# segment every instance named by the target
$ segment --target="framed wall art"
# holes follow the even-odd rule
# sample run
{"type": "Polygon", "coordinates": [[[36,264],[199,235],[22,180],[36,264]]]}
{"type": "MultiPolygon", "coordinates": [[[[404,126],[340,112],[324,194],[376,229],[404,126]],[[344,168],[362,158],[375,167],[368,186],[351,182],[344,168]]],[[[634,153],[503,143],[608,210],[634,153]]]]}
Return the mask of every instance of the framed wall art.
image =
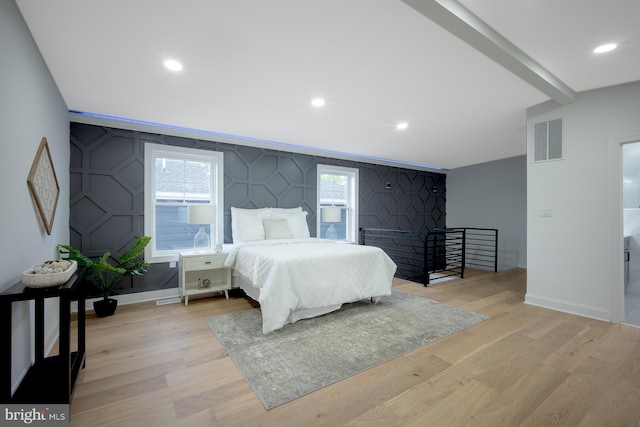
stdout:
{"type": "Polygon", "coordinates": [[[34,159],[27,181],[30,192],[36,204],[47,234],[51,234],[57,204],[60,191],[46,138],[44,136],[41,141],[34,159]]]}

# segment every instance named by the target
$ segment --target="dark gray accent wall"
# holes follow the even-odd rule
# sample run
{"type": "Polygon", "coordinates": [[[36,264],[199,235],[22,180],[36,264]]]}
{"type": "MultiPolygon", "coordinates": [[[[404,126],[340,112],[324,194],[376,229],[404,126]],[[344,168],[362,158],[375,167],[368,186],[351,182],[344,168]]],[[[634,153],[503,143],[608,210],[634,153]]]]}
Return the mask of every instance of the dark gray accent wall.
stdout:
{"type": "MultiPolygon", "coordinates": [[[[315,237],[316,223],[316,164],[337,165],[359,169],[359,226],[423,231],[445,226],[445,207],[446,175],[435,173],[353,161],[210,141],[147,133],[71,122],[71,158],[70,235],[71,245],[82,250],[87,256],[99,256],[107,250],[116,255],[129,248],[138,237],[144,234],[144,143],[148,142],[224,152],[224,192],[225,242],[231,242],[230,208],[285,207],[301,206],[309,212],[308,221],[311,234],[315,237]]],[[[152,264],[146,276],[135,278],[121,288],[122,293],[136,292],[177,287],[177,269],[169,269],[168,263],[152,264]]]]}

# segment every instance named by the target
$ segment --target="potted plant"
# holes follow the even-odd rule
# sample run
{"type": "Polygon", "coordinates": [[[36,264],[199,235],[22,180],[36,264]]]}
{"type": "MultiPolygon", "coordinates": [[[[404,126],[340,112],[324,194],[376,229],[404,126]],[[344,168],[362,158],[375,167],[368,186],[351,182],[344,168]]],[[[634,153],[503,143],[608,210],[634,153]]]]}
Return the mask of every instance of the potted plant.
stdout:
{"type": "Polygon", "coordinates": [[[98,261],[94,261],[88,257],[84,255],[78,250],[68,245],[58,245],[60,253],[63,259],[76,260],[79,267],[85,267],[85,278],[97,286],[103,299],[93,302],[94,309],[98,317],[106,317],[114,314],[117,306],[117,300],[110,298],[113,291],[119,284],[123,277],[128,276],[139,276],[145,274],[149,265],[144,259],[139,259],[151,238],[150,236],[143,236],[137,240],[134,246],[118,258],[116,265],[109,263],[110,252],[105,252],[98,261]]]}

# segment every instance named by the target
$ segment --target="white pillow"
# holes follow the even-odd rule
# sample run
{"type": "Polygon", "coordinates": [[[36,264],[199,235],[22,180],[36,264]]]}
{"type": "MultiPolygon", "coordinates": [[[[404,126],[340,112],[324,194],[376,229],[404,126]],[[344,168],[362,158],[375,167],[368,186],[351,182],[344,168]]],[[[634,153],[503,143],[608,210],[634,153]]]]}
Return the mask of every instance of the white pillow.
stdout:
{"type": "Polygon", "coordinates": [[[272,217],[277,218],[284,218],[288,220],[289,224],[289,228],[291,232],[293,238],[309,238],[310,234],[308,226],[306,219],[308,212],[304,211],[299,212],[295,212],[285,213],[283,212],[273,213],[272,217]]]}
{"type": "Polygon", "coordinates": [[[272,216],[276,214],[277,213],[285,213],[285,214],[289,213],[302,212],[302,207],[297,207],[293,208],[271,208],[272,216]]]}
{"type": "Polygon", "coordinates": [[[262,222],[264,227],[265,237],[266,240],[275,239],[287,239],[292,238],[292,234],[289,225],[289,221],[285,218],[262,218],[262,222]]]}
{"type": "Polygon", "coordinates": [[[271,216],[271,212],[270,208],[250,209],[246,209],[231,207],[232,231],[232,237],[233,243],[239,243],[247,241],[264,240],[265,238],[264,227],[262,223],[262,218],[267,218],[271,216]]]}

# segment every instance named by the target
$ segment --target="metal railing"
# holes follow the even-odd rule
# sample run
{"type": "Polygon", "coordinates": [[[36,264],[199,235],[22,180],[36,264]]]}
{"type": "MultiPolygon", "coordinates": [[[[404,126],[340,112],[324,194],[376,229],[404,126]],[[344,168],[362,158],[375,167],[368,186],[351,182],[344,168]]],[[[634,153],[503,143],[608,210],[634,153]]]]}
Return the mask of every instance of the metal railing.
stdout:
{"type": "Polygon", "coordinates": [[[464,227],[466,228],[453,228],[456,230],[464,230],[466,235],[466,243],[465,252],[466,266],[489,270],[498,271],[498,229],[464,227]]]}
{"type": "Polygon", "coordinates": [[[436,229],[430,232],[421,232],[375,228],[360,228],[360,243],[364,245],[377,246],[384,250],[397,265],[396,276],[404,279],[422,283],[426,286],[431,282],[451,276],[464,277],[464,270],[466,266],[485,268],[490,263],[497,272],[497,230],[493,229],[471,228],[458,228],[436,229]]]}
{"type": "Polygon", "coordinates": [[[465,250],[466,232],[462,229],[436,229],[426,234],[425,279],[424,284],[427,285],[433,281],[445,278],[451,276],[458,276],[464,279],[465,259],[465,250]]]}

